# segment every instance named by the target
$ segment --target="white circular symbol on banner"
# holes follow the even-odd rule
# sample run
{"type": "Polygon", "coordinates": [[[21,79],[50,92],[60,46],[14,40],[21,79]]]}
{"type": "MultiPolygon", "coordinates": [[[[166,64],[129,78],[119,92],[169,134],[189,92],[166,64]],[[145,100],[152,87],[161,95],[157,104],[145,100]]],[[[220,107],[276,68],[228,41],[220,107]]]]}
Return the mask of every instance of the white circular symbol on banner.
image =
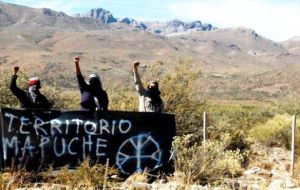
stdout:
{"type": "Polygon", "coordinates": [[[157,168],[157,167],[161,166],[161,158],[162,154],[158,144],[150,135],[140,134],[142,135],[135,136],[130,138],[123,142],[118,151],[116,158],[116,163],[121,171],[126,174],[130,174],[136,172],[141,172],[146,168],[150,170],[150,171],[157,168]]]}

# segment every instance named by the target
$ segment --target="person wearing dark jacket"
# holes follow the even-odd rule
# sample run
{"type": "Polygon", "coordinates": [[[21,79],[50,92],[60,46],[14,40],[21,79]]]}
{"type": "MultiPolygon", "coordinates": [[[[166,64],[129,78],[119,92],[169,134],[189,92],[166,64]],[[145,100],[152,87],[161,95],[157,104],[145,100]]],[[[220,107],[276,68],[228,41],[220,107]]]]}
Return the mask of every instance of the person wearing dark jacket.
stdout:
{"type": "Polygon", "coordinates": [[[18,87],[16,83],[18,75],[17,74],[19,70],[19,66],[14,66],[13,69],[13,74],[10,83],[10,89],[12,93],[16,96],[20,103],[21,108],[28,109],[50,109],[50,105],[46,97],[40,93],[41,84],[40,80],[36,77],[30,78],[28,82],[28,90],[23,90],[18,87]]]}
{"type": "Polygon", "coordinates": [[[75,65],[78,84],[81,94],[81,101],[80,106],[81,104],[80,110],[85,111],[107,111],[108,109],[108,104],[109,102],[108,97],[106,91],[103,90],[102,85],[100,78],[98,74],[93,73],[90,75],[89,82],[87,83],[82,75],[81,70],[79,65],[79,61],[80,61],[79,57],[75,57],[74,60],[75,65]]]}

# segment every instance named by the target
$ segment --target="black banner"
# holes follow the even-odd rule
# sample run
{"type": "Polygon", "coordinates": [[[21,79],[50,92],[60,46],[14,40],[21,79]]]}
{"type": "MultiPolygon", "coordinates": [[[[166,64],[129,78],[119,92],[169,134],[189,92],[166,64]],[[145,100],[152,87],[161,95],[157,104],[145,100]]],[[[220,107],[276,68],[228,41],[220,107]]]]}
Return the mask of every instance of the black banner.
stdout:
{"type": "Polygon", "coordinates": [[[94,163],[105,163],[108,158],[110,164],[118,168],[122,174],[127,174],[142,171],[146,168],[151,172],[165,170],[169,159],[173,136],[175,135],[175,120],[174,115],[154,113],[109,111],[110,112],[93,112],[75,111],[65,112],[52,110],[46,111],[1,109],[1,168],[12,167],[24,168],[28,170],[32,170],[39,171],[49,167],[49,164],[55,168],[69,164],[72,168],[77,166],[88,157],[94,163]]]}

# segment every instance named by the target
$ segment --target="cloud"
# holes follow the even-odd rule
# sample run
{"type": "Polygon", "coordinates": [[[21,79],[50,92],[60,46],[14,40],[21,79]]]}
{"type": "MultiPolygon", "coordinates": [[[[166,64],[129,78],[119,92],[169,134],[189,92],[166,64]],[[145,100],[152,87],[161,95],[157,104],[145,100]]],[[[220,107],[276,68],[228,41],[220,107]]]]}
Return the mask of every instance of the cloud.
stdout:
{"type": "Polygon", "coordinates": [[[273,40],[279,41],[287,39],[296,35],[300,35],[300,27],[297,23],[300,19],[300,2],[296,1],[263,0],[250,0],[252,1],[244,0],[195,0],[193,1],[186,1],[178,2],[170,6],[170,10],[176,15],[181,18],[192,20],[200,20],[206,22],[208,22],[220,27],[239,27],[241,26],[251,28],[255,30],[260,34],[273,40]]]}

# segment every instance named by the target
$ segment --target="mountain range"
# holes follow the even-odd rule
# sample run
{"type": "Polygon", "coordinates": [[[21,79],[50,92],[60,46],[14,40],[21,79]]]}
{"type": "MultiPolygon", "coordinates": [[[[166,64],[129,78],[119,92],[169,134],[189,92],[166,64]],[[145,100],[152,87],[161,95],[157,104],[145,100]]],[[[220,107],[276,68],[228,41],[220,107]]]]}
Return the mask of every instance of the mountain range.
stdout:
{"type": "Polygon", "coordinates": [[[106,10],[101,8],[96,8],[98,9],[91,9],[90,12],[81,15],[79,14],[74,15],[77,17],[87,18],[91,18],[97,21],[105,24],[118,23],[124,23],[136,28],[143,30],[148,31],[152,33],[161,35],[165,35],[165,36],[179,33],[197,31],[209,31],[217,29],[217,27],[213,26],[210,24],[204,23],[204,24],[200,21],[186,22],[176,19],[164,22],[158,22],[160,21],[153,22],[147,21],[149,22],[143,22],[135,20],[131,18],[126,18],[118,19],[120,18],[115,18],[112,13],[106,10]]]}
{"type": "Polygon", "coordinates": [[[298,94],[296,86],[300,79],[297,73],[300,71],[298,61],[300,57],[300,41],[298,36],[283,42],[274,42],[258,34],[254,30],[242,27],[236,28],[219,28],[210,24],[205,24],[200,21],[188,22],[177,20],[162,22],[143,22],[128,18],[115,18],[109,11],[99,8],[86,13],[69,16],[64,13],[45,8],[38,9],[12,4],[0,2],[0,69],[6,69],[17,64],[27,72],[31,74],[37,74],[51,85],[58,84],[71,89],[75,89],[74,66],[72,60],[74,56],[80,56],[82,69],[86,75],[92,72],[98,72],[106,85],[113,79],[117,83],[129,84],[132,80],[130,68],[133,60],[140,60],[144,68],[162,61],[161,70],[165,72],[172,72],[181,60],[188,62],[193,69],[201,69],[202,73],[199,77],[197,89],[205,95],[220,99],[253,99],[266,100],[284,96],[292,91],[298,94]]]}

